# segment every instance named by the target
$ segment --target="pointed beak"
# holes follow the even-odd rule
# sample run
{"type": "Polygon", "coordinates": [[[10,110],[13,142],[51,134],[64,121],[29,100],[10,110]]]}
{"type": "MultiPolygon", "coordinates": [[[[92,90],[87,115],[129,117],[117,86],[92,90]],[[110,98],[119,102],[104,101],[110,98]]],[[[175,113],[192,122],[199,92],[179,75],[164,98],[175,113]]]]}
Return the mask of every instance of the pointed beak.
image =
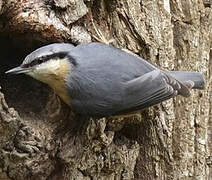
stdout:
{"type": "Polygon", "coordinates": [[[11,69],[5,72],[7,74],[17,74],[29,72],[31,70],[28,68],[23,68],[19,66],[18,67],[11,69]]]}

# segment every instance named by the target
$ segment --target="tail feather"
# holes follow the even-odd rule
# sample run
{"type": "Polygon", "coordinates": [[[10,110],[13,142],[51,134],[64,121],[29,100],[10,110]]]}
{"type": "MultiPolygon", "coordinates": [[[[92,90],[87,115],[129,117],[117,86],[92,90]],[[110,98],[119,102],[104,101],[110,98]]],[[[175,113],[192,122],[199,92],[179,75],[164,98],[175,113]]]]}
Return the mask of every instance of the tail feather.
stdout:
{"type": "Polygon", "coordinates": [[[178,71],[171,71],[167,73],[170,75],[179,81],[180,81],[186,86],[190,89],[190,88],[195,89],[204,89],[205,83],[204,78],[202,74],[198,72],[194,72],[178,71]]]}

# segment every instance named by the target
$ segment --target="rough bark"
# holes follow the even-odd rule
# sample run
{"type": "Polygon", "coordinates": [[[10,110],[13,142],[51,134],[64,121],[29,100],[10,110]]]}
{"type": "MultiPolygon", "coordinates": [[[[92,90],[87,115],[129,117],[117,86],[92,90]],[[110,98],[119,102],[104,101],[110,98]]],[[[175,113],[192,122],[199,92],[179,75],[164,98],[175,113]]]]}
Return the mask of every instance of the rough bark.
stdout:
{"type": "Polygon", "coordinates": [[[127,49],[160,66],[164,69],[198,71],[203,72],[207,83],[204,91],[193,91],[191,96],[187,99],[180,97],[166,101],[159,105],[140,112],[135,116],[129,118],[105,119],[83,119],[72,114],[69,108],[58,99],[48,87],[30,78],[23,76],[10,77],[3,75],[0,81],[3,94],[0,95],[0,179],[15,179],[19,180],[26,179],[103,179],[204,179],[210,179],[212,173],[209,168],[212,163],[211,157],[212,147],[212,114],[211,105],[212,91],[211,86],[212,60],[212,10],[210,1],[196,0],[161,0],[157,1],[139,0],[86,0],[53,0],[49,1],[33,0],[0,0],[0,46],[2,51],[1,72],[20,63],[22,58],[34,48],[52,42],[70,42],[76,44],[93,41],[96,35],[95,27],[100,30],[108,40],[113,39],[113,45],[118,47],[127,49]]]}

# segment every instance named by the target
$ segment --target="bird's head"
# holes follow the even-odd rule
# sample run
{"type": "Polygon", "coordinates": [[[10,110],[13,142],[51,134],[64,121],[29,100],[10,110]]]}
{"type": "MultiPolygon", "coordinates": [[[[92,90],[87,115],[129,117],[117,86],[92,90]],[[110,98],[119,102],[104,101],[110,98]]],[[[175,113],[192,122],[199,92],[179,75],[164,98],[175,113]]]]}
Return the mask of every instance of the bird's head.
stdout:
{"type": "Polygon", "coordinates": [[[68,98],[68,94],[66,88],[66,78],[68,74],[71,70],[71,63],[74,64],[74,59],[70,57],[69,53],[74,47],[73,45],[64,43],[57,43],[45,46],[44,46],[34,51],[27,56],[24,60],[21,65],[6,72],[6,74],[18,74],[22,73],[30,76],[38,80],[47,84],[54,89],[57,94],[68,104],[70,104],[70,102],[68,98]]]}
{"type": "Polygon", "coordinates": [[[68,63],[69,53],[74,46],[70,44],[66,43],[57,43],[45,46],[44,46],[34,51],[28,55],[26,57],[22,63],[21,65],[6,72],[6,74],[18,74],[23,73],[28,75],[36,79],[45,83],[49,84],[49,82],[52,78],[56,78],[56,79],[61,78],[63,77],[58,77],[56,76],[66,75],[63,73],[67,73],[69,67],[68,63]]]}

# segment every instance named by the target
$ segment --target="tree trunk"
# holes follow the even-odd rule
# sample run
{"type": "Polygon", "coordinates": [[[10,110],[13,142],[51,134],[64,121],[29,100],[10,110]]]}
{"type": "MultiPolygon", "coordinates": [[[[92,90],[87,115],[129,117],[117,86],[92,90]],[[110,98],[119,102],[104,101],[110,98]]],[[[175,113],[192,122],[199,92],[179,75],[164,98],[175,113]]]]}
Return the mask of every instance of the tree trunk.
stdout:
{"type": "Polygon", "coordinates": [[[30,179],[68,180],[81,179],[86,180],[95,179],[102,180],[131,179],[145,180],[159,179],[193,179],[204,180],[212,178],[212,132],[212,83],[212,40],[212,5],[210,0],[152,0],[52,0],[48,1],[36,0],[0,0],[0,33],[1,61],[0,128],[0,180],[12,179],[17,180],[30,179]],[[4,71],[21,63],[23,58],[34,49],[48,43],[55,42],[69,42],[75,44],[93,41],[98,34],[95,28],[102,32],[107,40],[113,40],[112,44],[117,47],[127,49],[166,70],[182,70],[202,72],[205,76],[206,86],[203,91],[195,90],[189,98],[178,97],[142,111],[136,115],[129,118],[119,118],[85,119],[75,116],[67,106],[56,97],[50,88],[37,81],[25,76],[5,76],[4,71]]]}

